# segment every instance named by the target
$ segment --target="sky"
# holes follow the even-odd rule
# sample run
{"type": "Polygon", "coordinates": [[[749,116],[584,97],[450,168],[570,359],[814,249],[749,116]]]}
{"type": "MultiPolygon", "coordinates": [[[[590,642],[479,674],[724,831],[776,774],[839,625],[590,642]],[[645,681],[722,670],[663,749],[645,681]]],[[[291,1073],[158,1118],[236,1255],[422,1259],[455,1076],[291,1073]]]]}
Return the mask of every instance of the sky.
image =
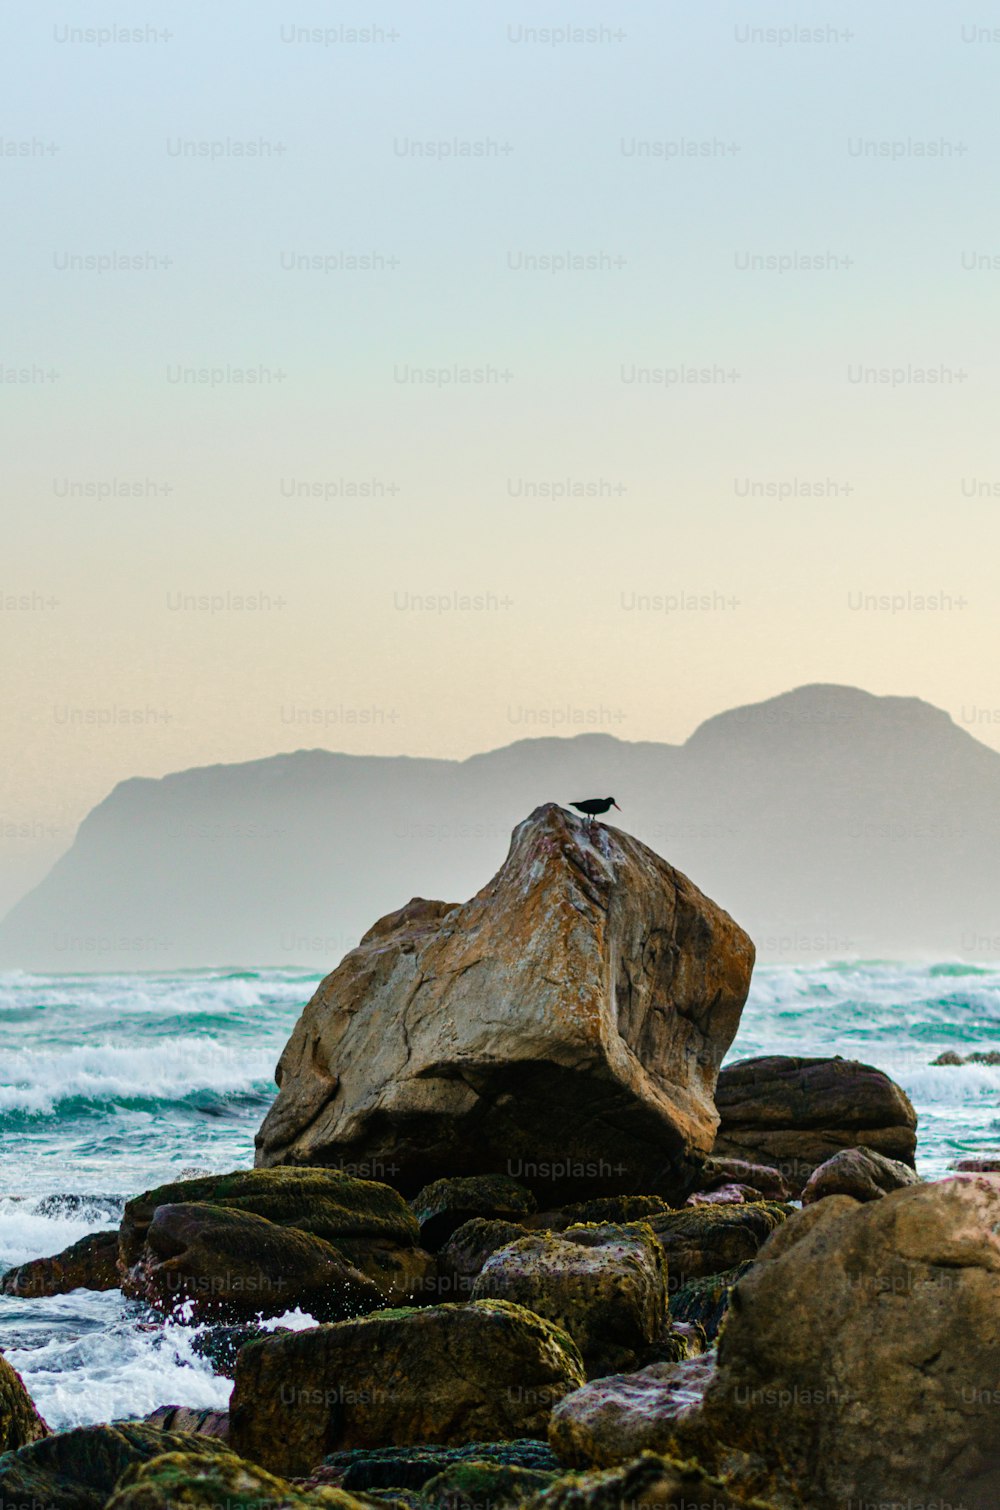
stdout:
{"type": "Polygon", "coordinates": [[[0,772],[0,908],[40,877],[86,812],[121,779],[304,747],[460,757],[528,735],[598,728],[626,739],[681,741],[708,715],[816,680],[926,698],[1000,749],[999,440],[996,426],[1000,31],[986,8],[915,3],[522,5],[431,3],[360,6],[177,3],[149,7],[8,6],[0,14],[0,179],[4,211],[0,401],[5,538],[0,594],[3,696],[0,772]]]}

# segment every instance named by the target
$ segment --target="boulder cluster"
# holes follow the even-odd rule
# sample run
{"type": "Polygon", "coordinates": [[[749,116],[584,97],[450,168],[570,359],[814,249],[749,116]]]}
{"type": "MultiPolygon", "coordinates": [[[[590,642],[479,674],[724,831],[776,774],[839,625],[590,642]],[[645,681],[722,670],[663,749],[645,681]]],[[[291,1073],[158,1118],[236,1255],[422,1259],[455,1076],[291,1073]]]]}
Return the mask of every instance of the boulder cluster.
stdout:
{"type": "Polygon", "coordinates": [[[902,1091],[877,1069],[847,1060],[770,1057],[719,1067],[734,1037],[751,978],[753,946],[733,920],[669,865],[629,837],[546,806],[518,828],[502,872],[464,907],[417,900],[374,926],[307,1005],[278,1067],[279,1094],[259,1134],[257,1168],[172,1182],[128,1201],[120,1228],[6,1274],[3,1289],[28,1296],[118,1286],[131,1301],[196,1328],[196,1349],[234,1383],[228,1413],[165,1405],[150,1418],[50,1434],[14,1370],[0,1357],[0,1510],[32,1502],[59,1510],[208,1510],[211,1505],[365,1510],[840,1510],[869,1503],[993,1507],[1000,1502],[1000,1179],[979,1169],[927,1184],[914,1173],[916,1116],[902,1091]],[[299,1309],[317,1324],[291,1330],[282,1319],[299,1309]]]}

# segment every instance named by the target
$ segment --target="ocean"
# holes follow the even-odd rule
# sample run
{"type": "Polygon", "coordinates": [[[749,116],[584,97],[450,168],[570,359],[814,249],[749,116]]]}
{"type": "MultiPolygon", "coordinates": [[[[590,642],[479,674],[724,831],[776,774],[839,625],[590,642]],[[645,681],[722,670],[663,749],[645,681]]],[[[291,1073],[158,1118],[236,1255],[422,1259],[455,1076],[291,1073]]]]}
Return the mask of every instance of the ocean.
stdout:
{"type": "MultiPolygon", "coordinates": [[[[275,1093],[272,1070],[302,1006],[321,976],[314,972],[284,968],[125,975],[0,975],[0,1269],[61,1250],[87,1233],[116,1226],[126,1197],[168,1180],[252,1165],[254,1135],[275,1093]]],[[[963,1053],[1000,1048],[1000,965],[853,963],[758,967],[730,1060],[768,1052],[854,1057],[880,1066],[905,1088],[919,1113],[917,1169],[927,1177],[940,1177],[957,1157],[1000,1151],[1000,1066],[933,1067],[932,1061],[945,1048],[963,1053]]],[[[81,1292],[35,1301],[0,1295],[0,1347],[22,1377],[42,1414],[54,1429],[145,1414],[164,1404],[225,1408],[231,1386],[192,1351],[192,1329],[162,1321],[116,1292],[81,1292]]],[[[266,1324],[309,1325],[309,1318],[297,1313],[266,1324]]]]}

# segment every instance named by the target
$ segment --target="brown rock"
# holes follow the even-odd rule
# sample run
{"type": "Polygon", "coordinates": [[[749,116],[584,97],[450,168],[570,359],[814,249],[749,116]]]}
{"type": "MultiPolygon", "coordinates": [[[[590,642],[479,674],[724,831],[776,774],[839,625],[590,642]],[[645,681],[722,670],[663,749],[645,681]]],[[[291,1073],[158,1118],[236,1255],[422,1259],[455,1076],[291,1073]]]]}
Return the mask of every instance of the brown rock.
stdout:
{"type": "Polygon", "coordinates": [[[792,1192],[785,1177],[779,1169],[734,1158],[718,1158],[713,1155],[704,1165],[699,1175],[698,1184],[699,1191],[708,1192],[725,1185],[732,1184],[749,1187],[757,1191],[760,1198],[779,1201],[786,1201],[792,1198],[792,1192]]]}
{"type": "Polygon", "coordinates": [[[478,1217],[516,1221],[532,1215],[537,1209],[537,1202],[532,1194],[507,1175],[483,1175],[454,1179],[441,1179],[425,1187],[409,1204],[419,1224],[421,1242],[429,1249],[436,1251],[466,1222],[478,1217]]]}
{"type": "Polygon", "coordinates": [[[608,1225],[571,1227],[562,1233],[537,1233],[524,1236],[488,1257],[473,1289],[473,1298],[506,1300],[522,1306],[563,1328],[577,1342],[589,1376],[635,1366],[642,1351],[661,1340],[669,1327],[666,1262],[650,1227],[635,1223],[629,1227],[608,1225]]]}
{"type": "Polygon", "coordinates": [[[397,1166],[400,1188],[414,1191],[434,1179],[506,1170],[548,1204],[598,1193],[686,1192],[715,1135],[716,1114],[712,1098],[719,1064],[737,1029],[753,963],[753,944],[735,922],[677,871],[632,837],[601,825],[591,827],[550,803],[515,829],[509,857],[497,877],[463,907],[417,901],[382,920],[324,982],[306,1008],[278,1065],[279,1094],[258,1135],[258,1165],[360,1162],[397,1166]]]}
{"type": "Polygon", "coordinates": [[[470,1298],[475,1281],[489,1256],[525,1235],[525,1228],[509,1221],[474,1218],[466,1223],[454,1234],[438,1256],[439,1278],[442,1298],[462,1300],[470,1298]]]}
{"type": "Polygon", "coordinates": [[[239,1354],[230,1411],[230,1439],[235,1450],[275,1473],[304,1476],[333,1450],[429,1443],[448,1445],[544,1436],[553,1404],[585,1381],[580,1353],[568,1335],[524,1308],[499,1301],[481,1301],[419,1309],[402,1309],[248,1344],[239,1354]]]}
{"type": "Polygon", "coordinates": [[[49,1429],[35,1408],[21,1377],[0,1353],[0,1454],[17,1449],[49,1435],[49,1429]]]}
{"type": "Polygon", "coordinates": [[[117,1269],[118,1231],[114,1230],[88,1235],[54,1257],[33,1260],[8,1271],[0,1284],[3,1293],[37,1298],[68,1293],[79,1288],[101,1291],[116,1289],[120,1282],[117,1269]]]}
{"type": "Polygon", "coordinates": [[[916,1114],[906,1095],[887,1075],[871,1066],[848,1060],[770,1056],[735,1062],[720,1073],[715,1096],[721,1120],[712,1158],[740,1158],[778,1168],[797,1195],[814,1169],[844,1148],[864,1145],[885,1156],[913,1166],[916,1143],[916,1114]]]}
{"type": "Polygon", "coordinates": [[[708,1463],[738,1469],[743,1483],[758,1488],[783,1507],[807,1503],[811,1510],[843,1510],[844,1505],[933,1503],[991,1510],[1000,1502],[1000,1442],[996,1432],[1000,1346],[1000,1182],[987,1176],[964,1175],[934,1183],[918,1183],[863,1205],[837,1194],[804,1209],[775,1234],[737,1285],[720,1338],[717,1373],[705,1390],[703,1405],[678,1425],[678,1450],[694,1451],[708,1463]]]}
{"type": "Polygon", "coordinates": [[[201,1409],[183,1406],[162,1406],[144,1418],[144,1423],[165,1432],[201,1435],[228,1442],[229,1428],[228,1412],[210,1409],[201,1409]]]}
{"type": "Polygon", "coordinates": [[[842,1150],[815,1170],[803,1188],[801,1199],[804,1206],[833,1195],[845,1195],[862,1202],[878,1199],[890,1192],[919,1182],[919,1178],[912,1168],[898,1161],[888,1159],[863,1145],[854,1148],[842,1150]]]}
{"type": "Polygon", "coordinates": [[[755,1257],[763,1244],[786,1219],[787,1209],[777,1203],[760,1202],[744,1203],[692,1207],[648,1218],[648,1223],[666,1255],[671,1293],[691,1279],[721,1273],[755,1257]]]}
{"type": "Polygon", "coordinates": [[[657,1363],[635,1372],[605,1376],[566,1396],[553,1410],[549,1428],[549,1442],[562,1463],[571,1468],[604,1467],[625,1463],[646,1451],[669,1451],[677,1435],[678,1421],[699,1405],[714,1368],[714,1356],[705,1354],[677,1363],[657,1363]]]}

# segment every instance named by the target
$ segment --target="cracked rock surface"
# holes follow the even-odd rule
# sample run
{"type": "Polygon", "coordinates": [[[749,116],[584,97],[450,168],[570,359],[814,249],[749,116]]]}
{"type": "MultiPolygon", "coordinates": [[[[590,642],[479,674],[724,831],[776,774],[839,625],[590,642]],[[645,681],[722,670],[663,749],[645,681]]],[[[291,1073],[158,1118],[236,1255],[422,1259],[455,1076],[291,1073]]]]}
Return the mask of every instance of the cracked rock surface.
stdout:
{"type": "Polygon", "coordinates": [[[463,906],[416,899],[380,921],[321,985],[294,1030],[277,1069],[279,1094],[258,1135],[257,1165],[349,1165],[410,1193],[441,1177],[507,1173],[532,1190],[546,1207],[582,1196],[687,1192],[714,1139],[718,1119],[713,1098],[719,1066],[736,1032],[754,964],[754,947],[742,928],[677,870],[632,837],[547,804],[516,828],[507,860],[493,880],[463,906]]]}

